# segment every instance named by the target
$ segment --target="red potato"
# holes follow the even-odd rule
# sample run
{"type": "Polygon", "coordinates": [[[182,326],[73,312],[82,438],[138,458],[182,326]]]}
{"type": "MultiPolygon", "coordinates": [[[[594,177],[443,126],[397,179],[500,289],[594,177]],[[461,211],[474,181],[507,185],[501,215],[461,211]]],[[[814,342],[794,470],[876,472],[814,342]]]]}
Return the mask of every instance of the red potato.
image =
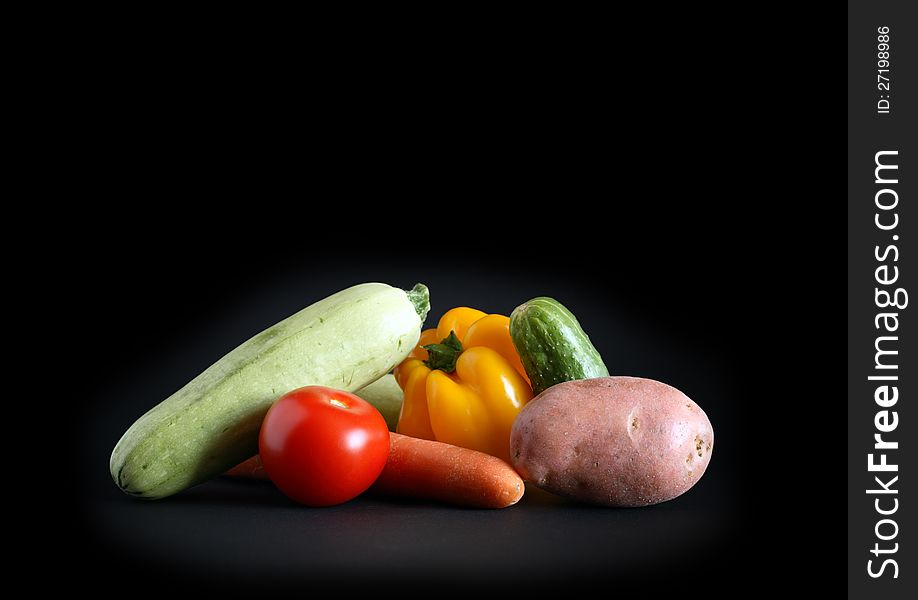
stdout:
{"type": "MultiPolygon", "coordinates": [[[[431,500],[462,506],[481,508],[505,508],[518,502],[525,491],[523,481],[510,465],[495,457],[479,452],[447,444],[390,433],[390,454],[381,475],[371,487],[369,491],[385,495],[431,500]]],[[[226,472],[228,476],[265,480],[269,479],[257,455],[226,472]]]]}
{"type": "Polygon", "coordinates": [[[560,383],[548,389],[527,404],[518,415],[511,432],[511,456],[514,466],[523,478],[550,492],[592,504],[627,507],[645,506],[670,500],[684,493],[700,479],[708,466],[713,448],[713,430],[709,419],[700,407],[677,389],[657,381],[632,377],[604,377],[560,383]]]}

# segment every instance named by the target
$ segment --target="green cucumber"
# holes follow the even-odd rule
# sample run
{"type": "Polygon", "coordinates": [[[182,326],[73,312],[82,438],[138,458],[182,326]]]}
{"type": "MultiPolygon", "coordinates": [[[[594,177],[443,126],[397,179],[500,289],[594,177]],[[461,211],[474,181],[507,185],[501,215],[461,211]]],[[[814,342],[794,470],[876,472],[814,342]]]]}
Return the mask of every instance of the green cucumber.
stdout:
{"type": "Polygon", "coordinates": [[[549,297],[538,297],[524,303],[513,310],[510,319],[510,335],[533,387],[533,393],[538,394],[555,384],[567,381],[609,376],[608,371],[599,354],[573,314],[559,302],[549,297]]]}
{"type": "Polygon", "coordinates": [[[364,399],[378,410],[384,418],[390,431],[395,431],[404,397],[403,392],[393,375],[387,374],[376,381],[359,390],[355,394],[364,399]]]}
{"type": "Polygon", "coordinates": [[[354,392],[379,379],[405,358],[418,341],[422,324],[429,308],[428,289],[419,283],[409,292],[380,283],[368,283],[345,289],[300,311],[241,344],[134,423],[115,446],[110,462],[111,475],[118,486],[129,495],[152,499],[166,497],[218,475],[258,452],[258,433],[265,413],[277,398],[288,391],[307,385],[321,385],[354,392]]]}

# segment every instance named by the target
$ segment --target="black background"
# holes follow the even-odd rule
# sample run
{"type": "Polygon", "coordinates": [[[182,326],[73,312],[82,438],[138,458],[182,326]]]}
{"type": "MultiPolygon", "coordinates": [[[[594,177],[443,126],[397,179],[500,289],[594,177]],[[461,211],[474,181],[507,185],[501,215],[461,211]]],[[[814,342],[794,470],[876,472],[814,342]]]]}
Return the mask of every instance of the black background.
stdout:
{"type": "MultiPolygon", "coordinates": [[[[74,570],[73,582],[134,593],[191,588],[241,592],[361,585],[422,593],[482,584],[568,591],[594,583],[649,592],[686,591],[686,581],[715,596],[736,594],[735,581],[780,593],[795,573],[794,590],[826,589],[826,574],[807,556],[835,553],[844,529],[824,511],[839,504],[840,447],[830,461],[825,438],[841,445],[839,374],[815,359],[841,355],[842,306],[840,211],[831,208],[832,178],[819,172],[840,152],[843,128],[827,107],[808,112],[788,96],[803,77],[792,65],[795,52],[773,41],[791,26],[770,20],[749,31],[751,14],[727,19],[748,29],[724,50],[724,32],[705,14],[672,14],[672,25],[656,25],[650,47],[645,33],[618,30],[610,49],[607,32],[584,36],[561,57],[535,50],[524,60],[495,65],[487,54],[444,53],[421,69],[384,70],[369,57],[338,52],[334,64],[313,60],[291,72],[289,63],[246,62],[228,50],[204,69],[183,57],[213,50],[193,42],[180,53],[132,55],[132,68],[119,70],[119,101],[105,107],[93,136],[105,148],[84,178],[101,198],[123,202],[124,211],[87,204],[76,210],[56,287],[74,299],[71,335],[83,341],[74,361],[82,403],[53,399],[74,412],[67,419],[79,501],[66,549],[88,567],[74,570]],[[341,287],[373,279],[405,287],[422,280],[431,289],[431,322],[448,307],[463,304],[504,314],[531,295],[552,294],[577,314],[613,372],[657,378],[682,389],[708,412],[717,434],[712,464],[700,483],[677,501],[642,510],[604,510],[573,505],[533,491],[515,508],[487,513],[366,498],[325,511],[294,507],[267,485],[217,481],[157,503],[140,503],[119,493],[106,472],[111,448],[134,419],[250,335],[341,287]],[[633,44],[642,40],[641,67],[635,71],[633,44]]],[[[807,70],[809,89],[825,90],[840,70],[807,70]]],[[[824,64],[841,49],[813,44],[809,59],[824,64]]]]}

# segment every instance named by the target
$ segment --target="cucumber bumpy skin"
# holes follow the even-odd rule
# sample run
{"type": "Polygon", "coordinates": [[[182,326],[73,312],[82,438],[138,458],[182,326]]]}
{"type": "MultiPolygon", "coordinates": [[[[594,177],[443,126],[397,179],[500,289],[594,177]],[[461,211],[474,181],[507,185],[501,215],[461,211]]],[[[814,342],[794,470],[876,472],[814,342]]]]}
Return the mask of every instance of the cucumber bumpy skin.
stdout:
{"type": "Polygon", "coordinates": [[[281,394],[306,385],[321,385],[354,392],[383,376],[404,359],[418,341],[422,324],[430,307],[427,287],[419,283],[409,292],[380,283],[366,283],[338,292],[300,311],[241,344],[135,422],[116,444],[110,460],[110,472],[116,484],[129,495],[150,499],[167,497],[218,475],[258,452],[258,433],[266,411],[281,394]]]}
{"type": "Polygon", "coordinates": [[[597,351],[573,314],[559,302],[549,297],[538,297],[524,303],[513,310],[510,319],[510,334],[523,366],[531,381],[534,395],[538,394],[553,385],[567,381],[609,376],[609,372],[597,351]]]}

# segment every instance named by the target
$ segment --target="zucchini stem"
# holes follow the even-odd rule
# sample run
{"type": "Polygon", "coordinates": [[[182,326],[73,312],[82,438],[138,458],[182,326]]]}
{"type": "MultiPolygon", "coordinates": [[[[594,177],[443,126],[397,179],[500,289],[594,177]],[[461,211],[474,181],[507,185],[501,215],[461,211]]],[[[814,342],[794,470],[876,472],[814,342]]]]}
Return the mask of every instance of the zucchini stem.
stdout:
{"type": "Polygon", "coordinates": [[[406,292],[410,301],[413,305],[423,325],[430,308],[429,297],[429,289],[423,284],[417,283],[412,289],[406,292]]]}

